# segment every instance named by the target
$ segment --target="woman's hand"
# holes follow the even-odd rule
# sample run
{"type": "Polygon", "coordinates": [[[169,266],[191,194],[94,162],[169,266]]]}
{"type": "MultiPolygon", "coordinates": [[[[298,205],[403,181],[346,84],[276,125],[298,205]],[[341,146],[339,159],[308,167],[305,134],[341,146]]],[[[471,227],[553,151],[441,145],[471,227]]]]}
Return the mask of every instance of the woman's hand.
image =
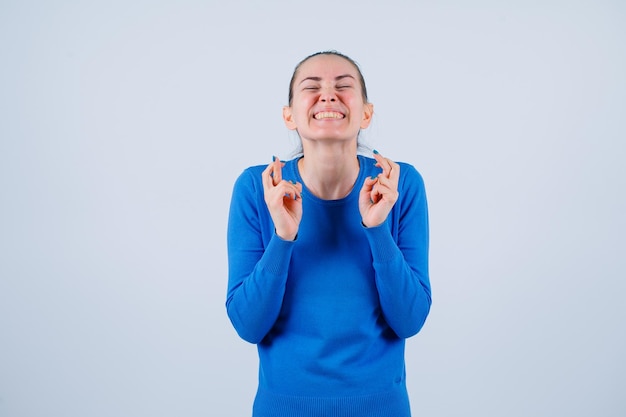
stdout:
{"type": "Polygon", "coordinates": [[[398,185],[400,170],[400,166],[393,161],[380,155],[378,152],[374,151],[374,157],[377,161],[376,166],[380,167],[383,171],[376,177],[366,179],[360,192],[359,201],[359,208],[363,224],[367,227],[372,227],[380,225],[385,221],[388,215],[398,198],[398,185]]]}
{"type": "Polygon", "coordinates": [[[298,183],[289,182],[282,179],[282,168],[285,164],[275,157],[273,162],[263,171],[262,178],[264,193],[264,198],[275,226],[276,234],[284,240],[293,240],[296,238],[302,216],[302,185],[298,183]]]}

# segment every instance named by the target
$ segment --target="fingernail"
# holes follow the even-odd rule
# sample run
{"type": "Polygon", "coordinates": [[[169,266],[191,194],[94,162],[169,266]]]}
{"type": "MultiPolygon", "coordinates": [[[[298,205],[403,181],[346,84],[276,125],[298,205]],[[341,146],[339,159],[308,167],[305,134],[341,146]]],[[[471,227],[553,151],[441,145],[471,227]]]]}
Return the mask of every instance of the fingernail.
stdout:
{"type": "Polygon", "coordinates": [[[274,162],[276,160],[276,156],[273,155],[272,158],[272,162],[274,162]]]}
{"type": "Polygon", "coordinates": [[[375,148],[373,151],[374,154],[379,154],[379,153],[375,148]]]}
{"type": "Polygon", "coordinates": [[[371,178],[372,180],[376,180],[377,178],[377,176],[376,175],[372,175],[371,178]]]}

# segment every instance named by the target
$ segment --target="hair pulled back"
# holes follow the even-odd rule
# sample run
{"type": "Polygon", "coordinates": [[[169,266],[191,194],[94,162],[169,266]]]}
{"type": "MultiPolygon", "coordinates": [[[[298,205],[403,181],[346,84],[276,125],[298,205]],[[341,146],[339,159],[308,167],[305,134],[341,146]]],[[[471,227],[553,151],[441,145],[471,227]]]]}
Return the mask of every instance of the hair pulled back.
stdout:
{"type": "Polygon", "coordinates": [[[308,56],[298,63],[295,68],[290,81],[289,87],[288,102],[289,106],[291,106],[293,98],[293,91],[294,83],[300,68],[305,62],[314,57],[322,55],[327,55],[336,56],[344,59],[354,66],[358,74],[360,84],[363,98],[364,102],[367,103],[368,101],[367,95],[367,91],[364,78],[360,69],[357,63],[352,59],[346,55],[334,50],[325,51],[317,52],[308,56]]]}

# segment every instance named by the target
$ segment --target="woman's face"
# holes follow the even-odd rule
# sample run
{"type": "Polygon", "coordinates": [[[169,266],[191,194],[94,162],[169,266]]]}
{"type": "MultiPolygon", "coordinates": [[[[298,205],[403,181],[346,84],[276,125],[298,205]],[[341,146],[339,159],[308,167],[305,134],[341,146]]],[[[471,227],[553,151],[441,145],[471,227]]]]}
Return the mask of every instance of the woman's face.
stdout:
{"type": "Polygon", "coordinates": [[[364,102],[358,71],[350,62],[339,56],[322,54],[311,58],[304,62],[298,70],[293,85],[293,97],[291,105],[283,108],[283,117],[288,128],[297,130],[302,140],[331,140],[356,141],[359,130],[368,127],[373,113],[373,105],[364,102]]]}

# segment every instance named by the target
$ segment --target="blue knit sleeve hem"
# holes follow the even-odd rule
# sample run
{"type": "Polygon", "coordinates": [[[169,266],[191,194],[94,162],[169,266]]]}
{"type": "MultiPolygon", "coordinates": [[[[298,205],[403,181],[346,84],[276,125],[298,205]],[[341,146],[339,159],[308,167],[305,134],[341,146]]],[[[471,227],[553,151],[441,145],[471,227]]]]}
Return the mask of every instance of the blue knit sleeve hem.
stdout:
{"type": "Polygon", "coordinates": [[[390,231],[387,225],[385,223],[374,227],[367,227],[363,226],[372,251],[372,255],[374,263],[382,263],[390,261],[400,254],[399,250],[393,239],[390,231]]]}
{"type": "Polygon", "coordinates": [[[274,234],[271,239],[261,260],[259,266],[264,270],[274,275],[280,275],[287,274],[289,267],[290,260],[295,244],[295,240],[293,241],[285,240],[275,234],[274,234]]]}

